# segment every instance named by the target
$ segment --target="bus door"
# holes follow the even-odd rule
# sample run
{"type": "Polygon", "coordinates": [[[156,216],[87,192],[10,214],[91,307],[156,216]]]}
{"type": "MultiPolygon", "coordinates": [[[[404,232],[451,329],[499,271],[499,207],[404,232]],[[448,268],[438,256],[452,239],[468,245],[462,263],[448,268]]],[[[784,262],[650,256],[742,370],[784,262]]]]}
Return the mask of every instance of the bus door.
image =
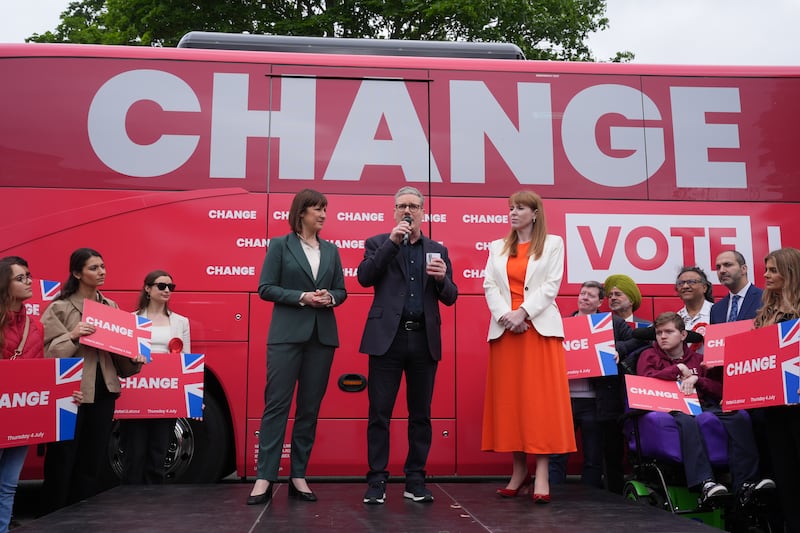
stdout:
{"type": "MultiPolygon", "coordinates": [[[[389,232],[394,225],[393,194],[404,185],[417,187],[429,199],[431,179],[438,179],[438,172],[430,167],[429,144],[429,83],[427,71],[411,70],[274,65],[271,72],[267,234],[269,238],[290,232],[286,219],[294,193],[307,186],[321,191],[328,197],[327,218],[322,237],[339,246],[349,299],[336,310],[340,341],[334,360],[327,392],[321,408],[311,475],[362,475],[366,464],[367,389],[368,356],[358,350],[373,291],[360,286],[356,278],[357,268],[364,255],[364,241],[372,235],[389,232]]],[[[271,306],[253,294],[251,321],[248,398],[247,475],[253,475],[257,451],[257,434],[262,414],[266,342],[271,306]]],[[[454,402],[454,360],[451,347],[444,348],[448,355],[439,367],[433,406],[434,441],[428,466],[431,474],[455,475],[454,402]]],[[[393,418],[391,469],[401,472],[407,448],[405,386],[401,386],[393,418]]],[[[443,328],[449,328],[448,340],[454,336],[454,311],[451,307],[443,310],[443,328]]],[[[291,418],[284,446],[289,451],[291,418]]],[[[288,469],[288,453],[281,468],[288,469]]]]}

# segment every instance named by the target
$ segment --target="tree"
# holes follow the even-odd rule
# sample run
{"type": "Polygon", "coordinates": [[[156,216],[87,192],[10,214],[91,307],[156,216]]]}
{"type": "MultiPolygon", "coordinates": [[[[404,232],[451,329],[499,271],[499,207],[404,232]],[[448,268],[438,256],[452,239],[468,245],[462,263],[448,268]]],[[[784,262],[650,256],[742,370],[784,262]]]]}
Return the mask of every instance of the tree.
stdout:
{"type": "MultiPolygon", "coordinates": [[[[27,41],[167,46],[175,46],[184,34],[193,30],[239,33],[244,32],[264,34],[492,42],[509,42],[518,45],[529,59],[592,61],[593,57],[586,44],[588,34],[608,28],[605,0],[229,0],[82,0],[72,2],[62,14],[60,23],[54,32],[33,35],[27,41]]],[[[613,61],[626,61],[633,57],[630,52],[618,52],[613,61]]]]}

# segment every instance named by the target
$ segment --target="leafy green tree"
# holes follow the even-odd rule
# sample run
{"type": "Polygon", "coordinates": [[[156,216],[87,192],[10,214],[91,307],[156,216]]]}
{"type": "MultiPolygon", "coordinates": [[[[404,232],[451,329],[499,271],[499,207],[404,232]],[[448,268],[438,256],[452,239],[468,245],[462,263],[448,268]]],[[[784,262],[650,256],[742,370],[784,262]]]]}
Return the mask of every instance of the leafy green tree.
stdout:
{"type": "MultiPolygon", "coordinates": [[[[240,33],[319,36],[493,42],[509,42],[518,45],[530,59],[591,61],[595,59],[586,44],[588,34],[608,28],[605,0],[228,0],[78,0],[70,3],[55,31],[32,35],[27,41],[167,46],[175,46],[184,34],[193,30],[240,33]]],[[[610,61],[628,61],[634,56],[629,52],[620,52],[610,61]]]]}

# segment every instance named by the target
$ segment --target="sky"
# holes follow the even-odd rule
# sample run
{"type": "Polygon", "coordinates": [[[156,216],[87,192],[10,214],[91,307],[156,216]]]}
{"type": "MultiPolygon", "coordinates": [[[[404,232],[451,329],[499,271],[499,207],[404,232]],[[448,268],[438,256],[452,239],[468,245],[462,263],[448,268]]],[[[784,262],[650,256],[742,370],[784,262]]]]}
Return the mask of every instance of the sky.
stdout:
{"type": "MultiPolygon", "coordinates": [[[[734,65],[800,65],[800,48],[797,44],[798,22],[800,18],[800,0],[606,0],[607,15],[610,25],[608,29],[589,37],[589,46],[597,60],[609,60],[618,51],[632,51],[635,55],[634,63],[734,65]]],[[[22,42],[30,35],[55,29],[70,0],[0,0],[0,42],[22,42]]]]}

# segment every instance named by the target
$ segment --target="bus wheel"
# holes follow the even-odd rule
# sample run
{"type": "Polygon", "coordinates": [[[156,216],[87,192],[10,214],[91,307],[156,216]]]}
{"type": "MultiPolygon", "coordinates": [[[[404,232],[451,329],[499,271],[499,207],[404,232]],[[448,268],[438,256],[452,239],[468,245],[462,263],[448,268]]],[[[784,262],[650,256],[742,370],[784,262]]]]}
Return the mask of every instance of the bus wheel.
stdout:
{"type": "Polygon", "coordinates": [[[212,395],[207,395],[204,399],[203,421],[189,420],[192,436],[193,448],[190,456],[178,459],[187,465],[180,477],[176,477],[175,482],[208,483],[214,483],[231,473],[225,469],[230,464],[231,448],[231,441],[229,428],[224,414],[218,401],[212,395]]]}
{"type": "MultiPolygon", "coordinates": [[[[165,460],[165,482],[170,483],[192,482],[203,483],[214,483],[229,473],[224,471],[229,453],[229,433],[224,415],[217,401],[210,395],[204,399],[203,421],[199,421],[182,418],[177,419],[171,435],[165,460]]],[[[125,460],[125,451],[120,444],[120,422],[115,420],[109,444],[109,465],[117,482],[122,478],[123,465],[125,460]]]]}

